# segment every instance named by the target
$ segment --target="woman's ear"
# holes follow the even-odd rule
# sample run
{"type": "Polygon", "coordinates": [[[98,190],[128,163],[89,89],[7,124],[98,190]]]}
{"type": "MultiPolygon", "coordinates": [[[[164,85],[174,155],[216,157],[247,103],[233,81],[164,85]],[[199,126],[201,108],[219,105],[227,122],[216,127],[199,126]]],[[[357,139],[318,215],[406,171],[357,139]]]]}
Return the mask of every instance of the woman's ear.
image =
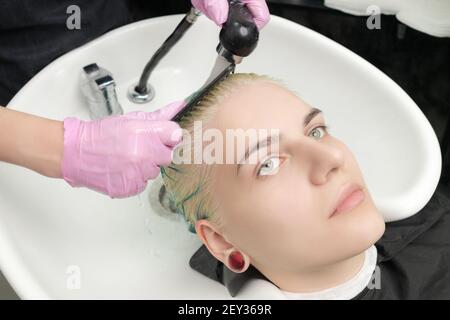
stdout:
{"type": "Polygon", "coordinates": [[[250,258],[241,251],[236,248],[222,236],[222,235],[208,220],[203,219],[196,221],[195,227],[196,232],[200,239],[214,257],[225,265],[234,272],[239,273],[246,271],[250,264],[250,258]]]}

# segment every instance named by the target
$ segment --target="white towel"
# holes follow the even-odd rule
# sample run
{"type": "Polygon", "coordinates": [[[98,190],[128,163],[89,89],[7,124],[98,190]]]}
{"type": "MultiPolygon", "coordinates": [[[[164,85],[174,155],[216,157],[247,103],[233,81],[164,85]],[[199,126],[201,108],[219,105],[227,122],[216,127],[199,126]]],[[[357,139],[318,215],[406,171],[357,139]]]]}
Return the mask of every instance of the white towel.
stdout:
{"type": "Polygon", "coordinates": [[[373,11],[371,6],[376,6],[380,9],[380,13],[387,14],[395,14],[398,20],[411,27],[422,32],[438,37],[450,37],[450,0],[360,0],[325,0],[325,5],[331,8],[355,15],[371,15],[373,11]]]}
{"type": "Polygon", "coordinates": [[[373,273],[377,265],[377,249],[375,245],[371,245],[365,252],[365,259],[362,267],[355,276],[343,283],[334,287],[313,293],[290,293],[280,290],[277,286],[266,280],[257,278],[251,279],[246,283],[236,297],[237,299],[254,300],[334,300],[350,300],[359,294],[367,286],[371,283],[373,273]]]}

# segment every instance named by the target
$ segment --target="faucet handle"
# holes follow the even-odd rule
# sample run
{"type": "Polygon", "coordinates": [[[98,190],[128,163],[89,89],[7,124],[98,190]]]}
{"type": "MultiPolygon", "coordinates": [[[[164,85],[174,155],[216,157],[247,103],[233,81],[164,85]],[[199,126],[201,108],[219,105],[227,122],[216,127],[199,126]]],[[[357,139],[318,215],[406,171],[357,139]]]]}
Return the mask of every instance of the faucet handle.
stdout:
{"type": "Polygon", "coordinates": [[[123,110],[118,100],[116,92],[116,85],[111,73],[105,69],[100,67],[95,62],[84,67],[81,77],[81,88],[83,93],[87,100],[91,119],[98,119],[113,115],[123,114],[123,110]]]}
{"type": "Polygon", "coordinates": [[[95,63],[91,63],[93,64],[85,65],[87,66],[83,67],[84,72],[90,76],[95,76],[100,70],[99,66],[95,63]]]}

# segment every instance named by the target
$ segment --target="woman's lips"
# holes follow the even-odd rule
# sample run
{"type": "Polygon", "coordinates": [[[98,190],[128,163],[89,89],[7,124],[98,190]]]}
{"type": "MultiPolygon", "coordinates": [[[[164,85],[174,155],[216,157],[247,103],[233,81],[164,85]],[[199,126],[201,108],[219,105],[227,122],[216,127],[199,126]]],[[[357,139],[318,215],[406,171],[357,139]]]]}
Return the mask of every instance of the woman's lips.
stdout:
{"type": "Polygon", "coordinates": [[[336,208],[330,216],[330,218],[341,212],[349,211],[359,205],[365,199],[365,195],[361,187],[355,184],[352,184],[342,189],[336,208]]]}

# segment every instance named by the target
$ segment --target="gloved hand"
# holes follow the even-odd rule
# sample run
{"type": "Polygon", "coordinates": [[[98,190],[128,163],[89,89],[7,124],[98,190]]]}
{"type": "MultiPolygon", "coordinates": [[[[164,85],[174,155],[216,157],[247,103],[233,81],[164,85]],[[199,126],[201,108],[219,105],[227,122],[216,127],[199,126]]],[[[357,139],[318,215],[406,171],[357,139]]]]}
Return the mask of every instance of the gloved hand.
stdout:
{"type": "MultiPolygon", "coordinates": [[[[227,21],[229,8],[228,1],[226,0],[191,0],[193,6],[204,13],[207,17],[215,22],[219,26],[220,26],[227,21]]],[[[268,7],[265,0],[240,0],[245,3],[249,10],[252,14],[254,18],[255,23],[259,29],[263,28],[270,20],[270,15],[268,7]]]]}
{"type": "Polygon", "coordinates": [[[173,103],[161,109],[151,113],[139,111],[130,113],[120,116],[113,116],[93,121],[83,121],[73,117],[64,119],[64,149],[61,169],[63,177],[71,186],[78,187],[83,186],[106,194],[113,198],[123,198],[141,193],[145,188],[148,180],[157,177],[160,165],[168,165],[172,160],[173,148],[180,142],[182,134],[181,129],[178,124],[169,120],[184,106],[185,101],[173,103]]]}

